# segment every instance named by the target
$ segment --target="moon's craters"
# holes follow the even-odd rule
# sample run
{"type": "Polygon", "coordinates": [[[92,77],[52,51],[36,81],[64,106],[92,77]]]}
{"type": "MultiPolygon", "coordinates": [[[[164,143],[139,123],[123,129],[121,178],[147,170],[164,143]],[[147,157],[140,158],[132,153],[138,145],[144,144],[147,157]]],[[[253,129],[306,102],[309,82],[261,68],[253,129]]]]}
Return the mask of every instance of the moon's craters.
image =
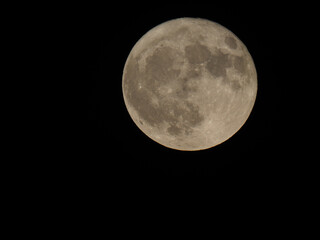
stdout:
{"type": "Polygon", "coordinates": [[[192,128],[200,124],[204,120],[204,116],[201,115],[199,111],[199,107],[191,102],[186,100],[182,101],[173,100],[169,98],[164,104],[160,110],[164,112],[166,119],[163,119],[171,126],[167,128],[167,132],[171,135],[175,135],[178,136],[182,134],[187,135],[192,132],[192,128]]]}

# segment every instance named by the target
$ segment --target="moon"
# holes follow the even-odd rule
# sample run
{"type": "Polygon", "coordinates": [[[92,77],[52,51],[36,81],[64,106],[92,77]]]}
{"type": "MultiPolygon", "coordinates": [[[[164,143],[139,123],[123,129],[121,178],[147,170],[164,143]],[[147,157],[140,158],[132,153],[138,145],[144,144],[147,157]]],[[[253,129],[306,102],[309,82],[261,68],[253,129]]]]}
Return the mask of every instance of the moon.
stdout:
{"type": "Polygon", "coordinates": [[[241,128],[248,118],[253,108],[257,92],[257,75],[253,60],[246,47],[237,36],[220,24],[205,19],[193,18],[179,18],[162,23],[150,30],[135,44],[126,61],[124,68],[122,82],[122,88],[125,105],[133,121],[142,132],[157,143],[169,148],[186,151],[196,151],[210,148],[222,143],[231,137],[241,128]]]}

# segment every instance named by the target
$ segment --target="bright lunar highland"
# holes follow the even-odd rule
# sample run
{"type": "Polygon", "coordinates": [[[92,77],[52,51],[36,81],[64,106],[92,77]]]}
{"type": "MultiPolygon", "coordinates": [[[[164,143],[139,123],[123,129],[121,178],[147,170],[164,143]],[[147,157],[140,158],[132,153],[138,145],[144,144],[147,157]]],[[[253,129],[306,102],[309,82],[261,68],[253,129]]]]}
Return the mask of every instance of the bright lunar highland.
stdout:
{"type": "Polygon", "coordinates": [[[232,136],[241,128],[248,118],[255,102],[257,91],[257,74],[252,58],[244,44],[229,30],[217,23],[208,20],[195,18],[180,18],[162,23],[149,31],[135,44],[128,57],[123,72],[122,87],[125,104],[132,119],[142,132],[158,143],[169,148],[180,150],[192,151],[210,148],[224,142],[232,136]]]}

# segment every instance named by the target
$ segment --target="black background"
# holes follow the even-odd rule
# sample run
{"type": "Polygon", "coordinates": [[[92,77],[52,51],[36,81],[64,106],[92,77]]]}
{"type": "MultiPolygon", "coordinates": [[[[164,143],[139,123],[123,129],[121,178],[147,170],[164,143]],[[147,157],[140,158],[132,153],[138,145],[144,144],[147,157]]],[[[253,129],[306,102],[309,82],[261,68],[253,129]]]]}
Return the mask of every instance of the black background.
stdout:
{"type": "Polygon", "coordinates": [[[143,179],[147,182],[152,179],[165,179],[171,176],[205,177],[206,179],[238,182],[244,179],[256,184],[290,180],[297,163],[294,159],[296,148],[292,146],[293,139],[290,133],[294,123],[289,121],[294,100],[292,91],[287,84],[294,85],[296,80],[294,74],[288,74],[294,67],[291,63],[291,49],[294,43],[286,40],[291,38],[299,24],[296,20],[296,8],[259,4],[247,6],[241,5],[219,6],[215,4],[200,4],[186,1],[182,4],[151,4],[115,6],[95,6],[74,8],[65,28],[66,34],[71,39],[66,39],[73,62],[69,67],[72,71],[72,98],[68,114],[71,115],[71,121],[66,120],[66,128],[71,127],[63,141],[68,152],[64,166],[69,176],[85,180],[94,179],[98,180],[112,179],[129,182],[136,179],[143,179]],[[159,24],[178,17],[196,17],[208,19],[219,23],[230,30],[240,38],[247,47],[255,63],[258,77],[258,91],[255,105],[249,118],[243,127],[229,140],[213,148],[201,151],[185,152],[166,148],[151,140],[135,126],[126,109],[122,94],[122,73],[127,56],[134,45],[147,31],[159,24]]]}
{"type": "MultiPolygon", "coordinates": [[[[283,229],[286,235],[301,228],[301,220],[312,226],[301,213],[315,213],[310,204],[315,197],[308,197],[308,193],[316,194],[318,187],[313,189],[308,176],[316,177],[320,174],[311,172],[318,160],[316,154],[311,155],[312,145],[314,130],[312,119],[316,119],[317,106],[308,111],[310,90],[317,87],[317,76],[306,76],[314,59],[303,57],[306,52],[316,55],[318,37],[314,29],[308,28],[310,22],[306,15],[316,17],[312,10],[316,7],[291,3],[281,6],[270,2],[250,4],[227,2],[223,5],[215,1],[210,4],[201,4],[196,1],[184,1],[168,4],[157,2],[128,3],[123,1],[116,4],[108,2],[97,5],[85,3],[45,5],[25,3],[30,9],[22,7],[23,14],[16,18],[14,14],[5,19],[5,24],[15,19],[19,28],[12,27],[12,31],[18,33],[12,48],[4,44],[9,51],[21,47],[28,50],[10,54],[22,65],[29,63],[27,71],[11,63],[7,58],[7,63],[14,65],[13,74],[8,80],[15,86],[11,89],[3,87],[5,93],[20,86],[14,73],[22,73],[20,80],[33,91],[26,88],[18,104],[26,106],[25,112],[12,108],[18,114],[12,127],[4,124],[14,141],[4,137],[4,141],[13,146],[3,158],[4,163],[9,163],[9,168],[2,167],[4,187],[11,190],[3,196],[13,205],[3,204],[11,214],[7,222],[17,221],[29,231],[50,234],[68,230],[73,234],[89,231],[91,236],[101,228],[103,233],[130,234],[136,232],[157,234],[171,226],[176,229],[180,222],[179,216],[193,223],[199,220],[202,229],[210,224],[210,230],[218,225],[211,223],[245,223],[241,231],[264,234],[283,229]],[[229,140],[211,149],[193,152],[178,151],[166,148],[152,141],[137,128],[127,112],[122,95],[122,73],[128,54],[136,42],[149,30],[159,24],[179,17],[195,17],[204,18],[220,23],[238,36],[247,47],[255,63],[258,77],[258,92],[255,105],[249,118],[243,127],[229,140]],[[302,132],[309,133],[312,137],[302,137],[302,132]],[[40,78],[39,83],[33,84],[36,77],[40,78]],[[160,220],[161,224],[155,224],[154,219],[160,220]],[[162,228],[153,230],[154,225],[162,228]],[[19,126],[28,131],[20,131],[19,126]],[[146,220],[148,225],[138,220],[146,220]]],[[[4,100],[4,105],[16,98],[16,94],[9,93],[10,97],[4,100]]],[[[184,226],[179,233],[192,231],[184,226]]],[[[229,228],[224,233],[234,232],[233,228],[229,228]]]]}

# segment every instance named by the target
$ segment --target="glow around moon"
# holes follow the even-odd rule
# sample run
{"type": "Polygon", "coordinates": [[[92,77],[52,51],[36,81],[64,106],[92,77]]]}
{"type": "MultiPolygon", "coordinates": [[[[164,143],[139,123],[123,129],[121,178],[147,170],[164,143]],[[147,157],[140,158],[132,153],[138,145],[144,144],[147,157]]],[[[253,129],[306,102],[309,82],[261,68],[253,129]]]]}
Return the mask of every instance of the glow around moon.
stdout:
{"type": "Polygon", "coordinates": [[[173,149],[192,151],[210,148],[224,142],[237,132],[247,120],[253,107],[257,91],[257,75],[253,61],[245,45],[230,31],[217,23],[202,19],[188,18],[180,18],[163,23],[150,30],[136,43],[129,55],[124,68],[122,85],[124,98],[127,109],[135,124],[149,137],[160,144],[173,149]]]}

